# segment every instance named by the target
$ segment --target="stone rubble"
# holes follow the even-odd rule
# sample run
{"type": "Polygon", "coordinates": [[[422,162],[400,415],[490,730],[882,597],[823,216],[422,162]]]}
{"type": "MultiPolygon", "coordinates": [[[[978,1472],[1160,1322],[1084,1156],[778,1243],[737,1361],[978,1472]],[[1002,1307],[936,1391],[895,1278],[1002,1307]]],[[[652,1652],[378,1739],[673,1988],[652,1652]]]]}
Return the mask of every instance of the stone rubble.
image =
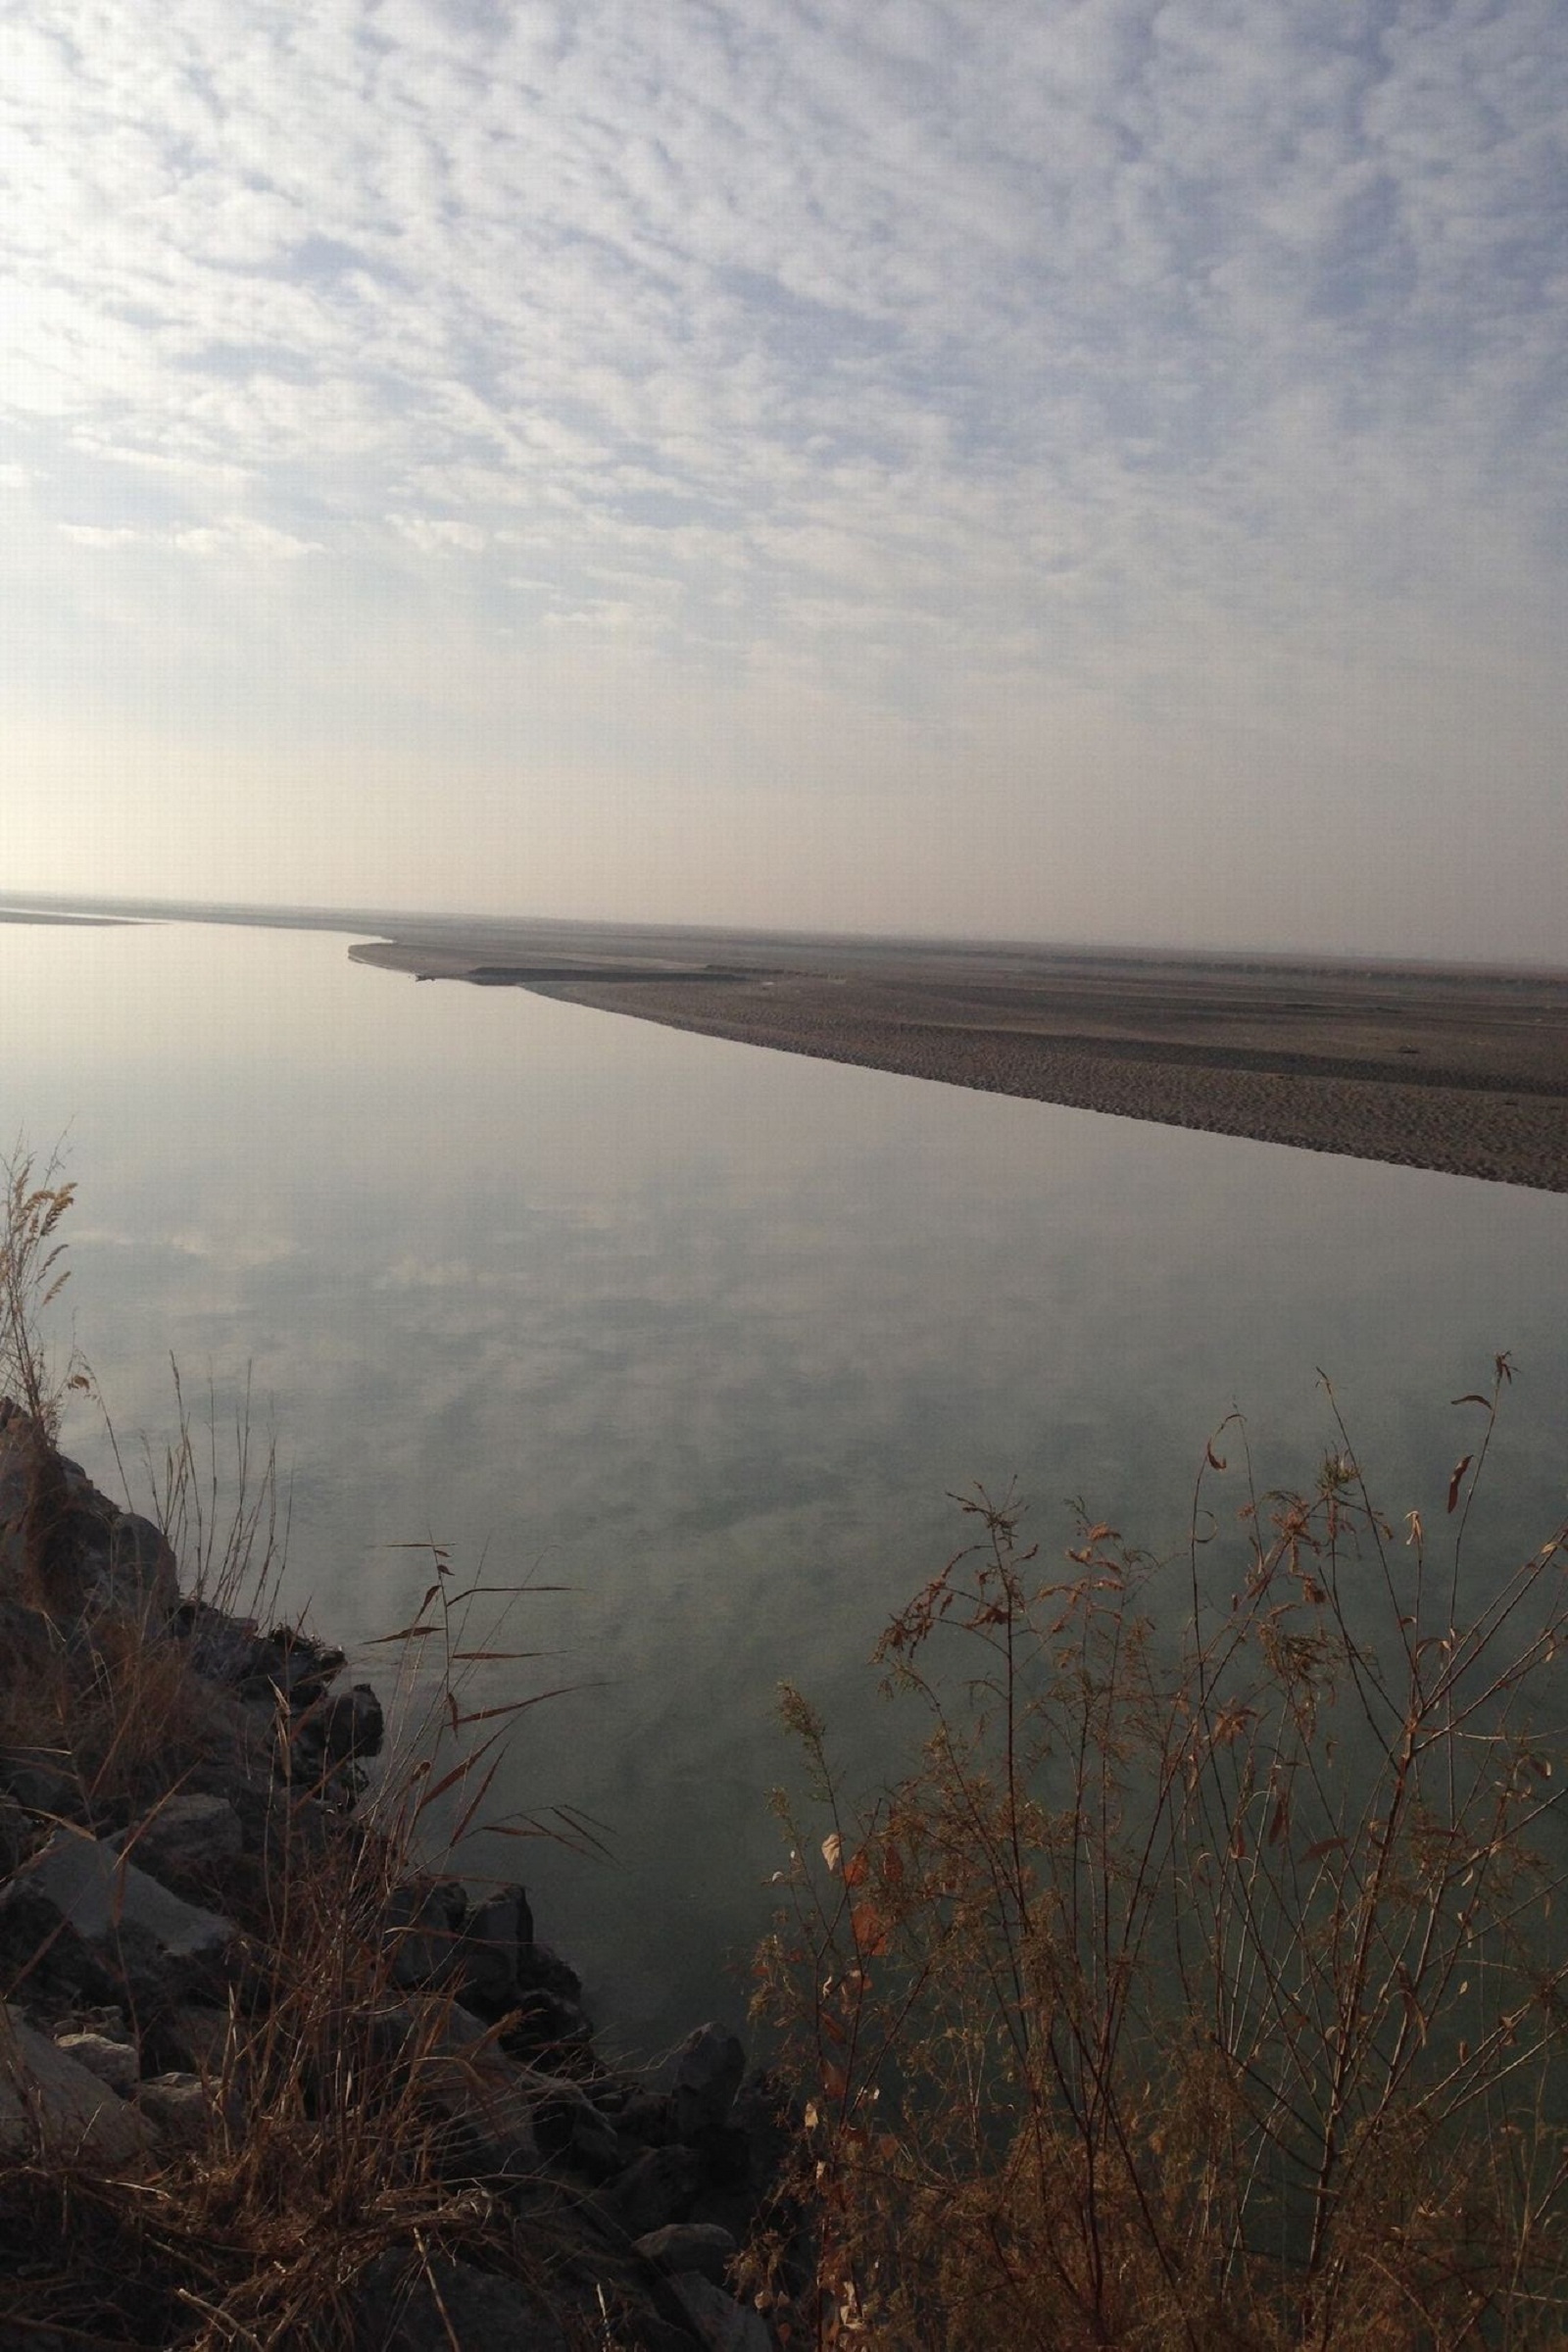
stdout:
{"type": "MultiPolygon", "coordinates": [[[[179,1592],[172,1551],[152,1522],[115,1508],[76,1465],[55,1456],[72,1557],[55,1547],[49,1609],[25,1572],[33,1427],[10,1400],[0,1400],[0,1639],[14,1664],[84,1656],[130,1626],[147,1645],[177,1644],[197,1698],[192,1748],[152,1802],[105,1812],[60,1750],[22,1746],[0,1749],[0,2152],[36,2150],[116,2168],[164,2164],[245,2128],[231,2081],[221,2117],[216,2088],[236,2023],[269,1996],[264,1953],[234,1925],[284,1854],[326,1860],[375,1836],[355,1814],[368,1764],[384,1744],[383,1711],[371,1686],[333,1687],[346,1659],[294,1628],[264,1629],[179,1592]]],[[[557,2291],[585,2327],[612,2307],[627,2352],[768,2352],[775,2340],[764,2317],[730,2290],[739,2230],[766,2194],[778,2132],[739,2119],[769,2111],[765,2091],[745,2082],[746,2054],[734,2034],[705,2024],[653,2075],[618,2069],[600,2058],[577,1974],[539,1938],[523,1887],[474,1892],[454,1877],[426,1874],[390,1886],[378,1922],[386,1994],[356,2028],[408,2077],[443,2135],[444,2166],[522,2215],[545,2214],[567,2258],[549,2309],[514,2278],[441,2257],[427,2276],[412,2249],[378,2255],[353,2285],[352,2345],[372,2352],[565,2352],[557,2291]]]]}

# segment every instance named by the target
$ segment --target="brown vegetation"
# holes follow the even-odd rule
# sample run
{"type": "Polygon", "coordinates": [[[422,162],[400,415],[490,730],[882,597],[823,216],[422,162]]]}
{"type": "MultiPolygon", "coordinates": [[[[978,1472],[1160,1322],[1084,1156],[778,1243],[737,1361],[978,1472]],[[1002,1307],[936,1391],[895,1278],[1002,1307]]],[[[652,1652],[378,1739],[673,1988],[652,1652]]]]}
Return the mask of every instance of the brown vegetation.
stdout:
{"type": "Polygon", "coordinates": [[[1557,1820],[1568,1528],[1516,1568],[1471,1580],[1462,1536],[1498,1406],[1497,1395],[1461,1401],[1485,1426],[1452,1477],[1449,1553],[1441,1571],[1417,1517],[1396,1538],[1342,1442],[1310,1496],[1254,1494],[1233,1432],[1208,1447],[1186,1558],[1161,1565],[1128,1548],[1106,1524],[1084,1524],[1060,1574],[1041,1569],[1010,1502],[966,1501],[982,1535],[893,1622],[880,1647],[891,1689],[922,1711],[926,1744],[910,1776],[867,1808],[850,1809],[834,1787],[821,1724],[798,1693],[786,1699],[828,1829],[821,1841],[790,1814],[792,1903],[764,1956],[763,2010],[785,2035],[808,2120],[794,2189],[820,2230],[816,2287],[792,2309],[797,2340],[976,2352],[1014,2348],[1558,2345],[1568,2338],[1568,2140],[1562,2033],[1567,1967],[1549,1915],[1565,1858],[1557,1820]],[[1229,1474],[1244,1490],[1222,1521],[1214,1489],[1229,1474]]]}
{"type": "MultiPolygon", "coordinates": [[[[526,1895],[511,1886],[489,1906],[437,1869],[489,1804],[509,1723],[545,1693],[474,1703],[472,1674],[516,1658],[498,1642],[511,1592],[462,1584],[437,1546],[420,1608],[388,1642],[401,1664],[394,1759],[373,1785],[359,1760],[380,1743],[380,1711],[367,1686],[333,1699],[327,1687],[344,1660],[290,1626],[263,1635],[282,1561],[275,1462],[254,1450],[243,1404],[225,1450],[215,1413],[202,1442],[180,1400],[179,1435],[151,1475],[160,1529],[108,1503],[55,1446],[64,1384],[85,1376],[49,1367],[37,1324],[64,1277],[57,1232],[72,1191],[21,1162],[11,1173],[9,1230],[0,1234],[0,1370],[24,1398],[0,1413],[0,2343],[203,2352],[465,2352],[504,2341],[516,2352],[636,2352],[698,2344],[679,2278],[670,2283],[591,2187],[629,2166],[612,2122],[628,2092],[596,2056],[571,1971],[533,1939],[526,1895]],[[107,1895],[76,1908],[54,1890],[81,1866],[107,1895]],[[168,1537],[180,1543],[189,1581],[181,1598],[168,1537]],[[33,1507],[40,1492],[59,1499],[47,1523],[33,1507]],[[127,1529],[137,1576],[121,1574],[127,1529]]],[[[579,1837],[571,1815],[541,1824],[483,1813],[486,1835],[579,1837]]],[[[698,2281],[739,2325],[748,2315],[698,2281]]],[[[699,2159],[671,2148],[696,2184],[699,2159]]]]}

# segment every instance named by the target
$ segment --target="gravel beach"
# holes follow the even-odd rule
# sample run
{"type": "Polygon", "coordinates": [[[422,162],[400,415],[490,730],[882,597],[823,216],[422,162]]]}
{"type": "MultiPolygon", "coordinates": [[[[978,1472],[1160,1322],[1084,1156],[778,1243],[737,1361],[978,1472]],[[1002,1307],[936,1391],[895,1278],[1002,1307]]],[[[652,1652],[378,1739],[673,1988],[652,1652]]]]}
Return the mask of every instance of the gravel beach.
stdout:
{"type": "Polygon", "coordinates": [[[426,977],[526,987],[559,1000],[763,1047],[1124,1116],[1543,1189],[1568,1192],[1568,975],[1539,972],[915,943],[798,940],[751,934],[536,924],[452,925],[351,951],[358,959],[426,977]]]}

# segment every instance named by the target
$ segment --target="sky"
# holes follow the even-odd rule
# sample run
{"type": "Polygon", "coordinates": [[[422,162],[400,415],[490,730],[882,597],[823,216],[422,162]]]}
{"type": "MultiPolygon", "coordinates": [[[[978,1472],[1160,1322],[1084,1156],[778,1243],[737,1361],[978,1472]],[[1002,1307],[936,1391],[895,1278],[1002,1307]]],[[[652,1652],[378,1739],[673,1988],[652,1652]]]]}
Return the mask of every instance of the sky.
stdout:
{"type": "Polygon", "coordinates": [[[1567,962],[1568,14],[1559,0],[510,0],[0,1],[0,887],[596,918],[1567,962]]]}

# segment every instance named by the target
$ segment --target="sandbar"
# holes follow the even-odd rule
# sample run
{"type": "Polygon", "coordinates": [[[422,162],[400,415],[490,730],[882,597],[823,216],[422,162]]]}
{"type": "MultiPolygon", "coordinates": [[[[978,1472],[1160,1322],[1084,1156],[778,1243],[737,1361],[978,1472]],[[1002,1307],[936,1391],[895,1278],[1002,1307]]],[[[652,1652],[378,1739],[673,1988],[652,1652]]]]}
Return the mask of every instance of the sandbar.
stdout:
{"type": "Polygon", "coordinates": [[[425,978],[525,988],[555,1000],[760,1047],[1116,1115],[1550,1191],[1568,1192],[1568,972],[974,943],[835,939],[633,926],[427,920],[388,942],[353,947],[355,959],[425,978]]]}

